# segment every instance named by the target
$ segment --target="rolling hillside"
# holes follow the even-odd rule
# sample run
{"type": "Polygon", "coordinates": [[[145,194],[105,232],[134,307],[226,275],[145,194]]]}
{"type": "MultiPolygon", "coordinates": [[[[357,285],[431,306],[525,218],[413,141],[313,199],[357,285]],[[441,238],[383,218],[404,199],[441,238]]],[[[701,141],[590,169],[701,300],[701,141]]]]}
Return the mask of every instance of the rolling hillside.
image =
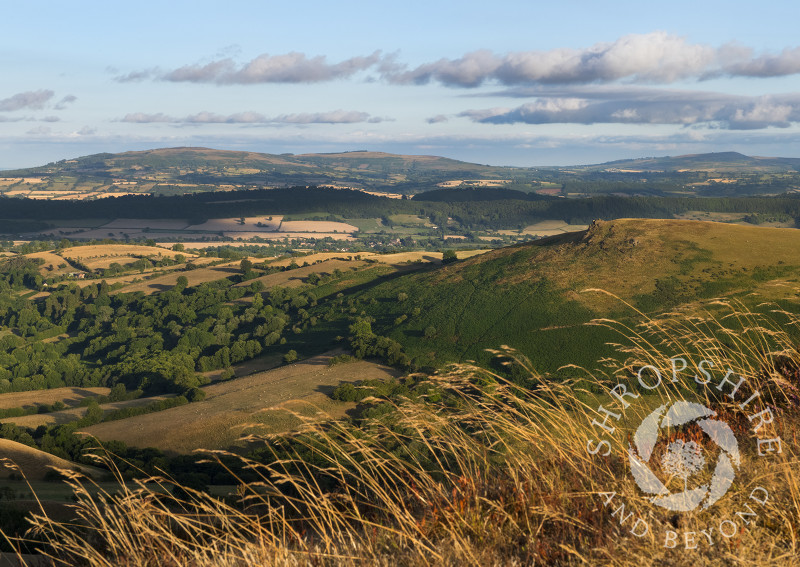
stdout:
{"type": "Polygon", "coordinates": [[[800,158],[750,157],[737,152],[719,152],[704,154],[692,154],[672,157],[668,156],[664,157],[643,158],[628,160],[619,160],[585,167],[598,170],[612,168],[648,171],[706,171],[729,172],[771,172],[800,171],[800,158]]]}
{"type": "Polygon", "coordinates": [[[703,194],[695,185],[723,180],[729,193],[734,195],[779,194],[798,188],[799,158],[751,157],[731,152],[623,160],[594,165],[526,168],[482,165],[429,155],[400,155],[367,151],[354,151],[325,154],[274,154],[189,147],[177,147],[113,154],[105,153],[64,160],[33,168],[4,171],[0,179],[0,192],[6,196],[48,200],[78,200],[135,194],[179,195],[200,192],[315,185],[346,187],[398,198],[442,187],[455,188],[502,188],[529,193],[577,195],[597,193],[624,193],[666,195],[703,194]]]}
{"type": "Polygon", "coordinates": [[[488,363],[491,357],[483,350],[505,344],[521,349],[541,371],[553,371],[568,363],[591,365],[610,352],[605,343],[616,338],[603,328],[583,325],[595,317],[629,318],[636,314],[633,308],[652,314],[699,300],[737,293],[757,293],[761,299],[781,299],[783,291],[774,282],[794,283],[800,275],[800,231],[793,229],[759,228],[693,221],[624,219],[615,221],[594,223],[588,230],[491,251],[483,255],[389,281],[362,292],[361,303],[369,305],[366,311],[377,319],[373,326],[379,332],[401,342],[420,365],[470,359],[488,363]]]}
{"type": "Polygon", "coordinates": [[[526,169],[486,166],[436,156],[416,155],[397,155],[378,152],[357,151],[329,154],[270,154],[183,147],[158,149],[117,154],[98,154],[56,162],[40,167],[2,173],[10,179],[18,177],[32,187],[38,184],[34,196],[47,197],[46,192],[58,189],[68,189],[75,191],[152,192],[159,189],[162,194],[171,190],[176,194],[213,189],[230,190],[268,185],[279,186],[328,184],[386,191],[410,192],[416,184],[429,188],[440,182],[466,178],[510,179],[515,175],[524,175],[526,169]]]}
{"type": "MultiPolygon", "coordinates": [[[[0,439],[0,450],[2,457],[14,463],[28,480],[39,480],[44,479],[48,472],[54,468],[80,471],[95,478],[102,478],[107,472],[90,466],[77,464],[23,444],[5,439],[0,439]]],[[[14,468],[1,468],[0,473],[0,478],[5,478],[16,472],[14,468]]]]}

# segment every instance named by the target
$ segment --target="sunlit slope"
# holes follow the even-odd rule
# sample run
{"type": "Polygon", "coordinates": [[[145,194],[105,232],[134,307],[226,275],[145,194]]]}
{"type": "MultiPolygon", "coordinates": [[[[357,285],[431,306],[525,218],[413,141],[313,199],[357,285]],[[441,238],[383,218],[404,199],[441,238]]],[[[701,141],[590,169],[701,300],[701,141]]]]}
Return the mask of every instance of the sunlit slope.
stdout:
{"type": "Polygon", "coordinates": [[[0,468],[0,478],[5,478],[12,474],[22,474],[29,480],[41,480],[54,468],[58,469],[77,470],[97,478],[102,478],[105,473],[99,469],[90,466],[77,464],[21,443],[5,439],[0,439],[0,455],[14,465],[0,468]]]}
{"type": "Polygon", "coordinates": [[[636,312],[625,303],[650,314],[702,299],[755,290],[768,294],[770,282],[792,280],[800,276],[800,230],[763,228],[691,221],[625,219],[595,223],[586,231],[497,250],[470,259],[389,281],[363,293],[362,299],[375,319],[375,329],[403,343],[419,364],[470,359],[489,360],[484,349],[507,344],[523,350],[540,370],[554,370],[565,363],[591,364],[609,352],[606,342],[617,338],[604,329],[583,325],[594,317],[629,317],[636,312]]]}

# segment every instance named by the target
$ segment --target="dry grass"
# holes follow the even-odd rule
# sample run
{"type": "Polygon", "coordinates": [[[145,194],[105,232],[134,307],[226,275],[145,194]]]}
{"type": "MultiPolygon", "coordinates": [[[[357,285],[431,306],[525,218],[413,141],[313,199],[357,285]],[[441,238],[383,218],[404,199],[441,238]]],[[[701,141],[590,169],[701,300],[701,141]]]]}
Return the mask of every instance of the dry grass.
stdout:
{"type": "Polygon", "coordinates": [[[323,400],[326,392],[343,382],[364,379],[388,379],[396,374],[393,370],[384,366],[364,361],[352,364],[328,366],[331,355],[319,355],[298,363],[207,386],[205,400],[155,413],[99,424],[83,430],[101,440],[120,440],[130,445],[140,447],[152,446],[170,452],[189,453],[199,447],[217,449],[230,447],[240,438],[243,431],[258,423],[258,413],[291,401],[323,400]]]}
{"type": "MultiPolygon", "coordinates": [[[[240,264],[241,260],[217,265],[212,267],[178,272],[173,272],[160,276],[128,285],[116,292],[134,292],[141,291],[147,294],[159,292],[174,287],[179,277],[186,276],[189,286],[195,286],[207,282],[223,279],[236,274],[241,274],[240,264]]],[[[128,281],[133,277],[141,278],[141,275],[124,277],[128,281]]],[[[110,278],[107,282],[112,283],[110,278]]]]}
{"type": "Polygon", "coordinates": [[[94,467],[76,464],[50,454],[17,442],[5,439],[0,439],[0,476],[7,477],[12,474],[21,474],[30,480],[41,480],[52,468],[72,470],[80,470],[89,475],[99,478],[104,475],[103,471],[94,467]]]}
{"type": "Polygon", "coordinates": [[[526,226],[521,232],[521,234],[530,234],[542,236],[551,236],[576,231],[585,230],[589,227],[586,225],[572,225],[561,221],[552,220],[548,221],[544,221],[526,226]]]}
{"type": "Polygon", "coordinates": [[[188,257],[194,256],[189,253],[172,251],[165,248],[122,244],[110,244],[106,245],[97,245],[77,246],[63,250],[61,255],[66,258],[79,261],[91,269],[107,267],[109,263],[117,261],[121,263],[133,257],[144,257],[156,259],[160,257],[174,258],[178,253],[188,257]]]}
{"type": "MultiPolygon", "coordinates": [[[[222,236],[235,239],[252,239],[256,237],[267,240],[300,239],[314,240],[328,238],[335,240],[344,240],[351,241],[355,239],[349,233],[341,232],[290,232],[225,232],[222,236]]],[[[227,244],[227,242],[221,242],[220,244],[227,244]]]]}
{"type": "MultiPolygon", "coordinates": [[[[0,423],[12,423],[19,426],[34,429],[40,426],[57,425],[65,424],[73,422],[85,416],[87,409],[86,407],[76,407],[58,411],[46,413],[0,419],[0,423]]],[[[104,412],[109,412],[115,410],[146,406],[151,403],[174,397],[174,393],[165,395],[155,396],[123,401],[106,403],[99,406],[104,412]]]]}
{"type": "MultiPolygon", "coordinates": [[[[380,262],[394,265],[412,262],[424,262],[441,263],[443,253],[439,252],[414,251],[412,252],[405,252],[386,254],[377,254],[368,256],[362,255],[364,258],[368,257],[373,260],[380,262]]],[[[458,259],[464,259],[491,251],[489,250],[460,250],[456,253],[458,259]]]]}
{"type": "MultiPolygon", "coordinates": [[[[272,261],[269,265],[276,266],[288,266],[293,262],[297,263],[301,265],[306,262],[313,263],[318,261],[335,260],[339,260],[346,261],[353,260],[358,253],[336,252],[321,252],[299,257],[287,257],[272,261]]],[[[362,258],[374,256],[372,253],[360,253],[362,258]]]]}
{"type": "MultiPolygon", "coordinates": [[[[274,286],[295,287],[303,285],[305,279],[312,273],[321,274],[332,274],[334,270],[338,269],[342,271],[346,271],[352,268],[357,268],[365,265],[365,262],[361,261],[339,260],[332,259],[330,260],[325,260],[319,263],[290,270],[275,273],[242,282],[235,285],[244,287],[248,286],[255,281],[259,281],[263,283],[266,289],[270,289],[274,286]]],[[[302,257],[295,260],[301,264],[305,261],[302,257]]]]}
{"type": "Polygon", "coordinates": [[[76,271],[64,258],[52,252],[37,252],[27,254],[24,256],[34,259],[43,259],[45,263],[40,266],[39,269],[40,274],[46,277],[60,275],[76,271]],[[63,269],[58,267],[64,265],[63,269]]]}
{"type": "Polygon", "coordinates": [[[283,221],[280,226],[280,232],[290,232],[301,233],[305,232],[322,233],[350,233],[357,232],[358,228],[352,225],[346,223],[330,221],[283,221]]]}
{"type": "Polygon", "coordinates": [[[464,185],[464,186],[479,187],[501,187],[511,182],[508,180],[486,179],[459,179],[457,180],[453,180],[437,183],[436,185],[440,187],[458,187],[464,185]]]}
{"type": "Polygon", "coordinates": [[[45,390],[20,392],[16,392],[0,394],[0,409],[6,409],[20,407],[33,406],[37,404],[51,404],[60,401],[68,405],[73,405],[79,403],[83,398],[101,395],[109,395],[110,389],[106,387],[89,387],[85,388],[69,387],[64,387],[45,390]]]}
{"type": "MultiPolygon", "coordinates": [[[[172,499],[142,483],[138,488],[122,485],[119,495],[95,494],[74,481],[78,522],[58,522],[41,513],[34,519],[34,533],[48,542],[53,564],[104,566],[128,565],[211,566],[290,565],[615,565],[736,566],[797,565],[800,548],[800,474],[797,437],[800,354],[784,328],[798,326],[797,318],[783,312],[770,319],[743,312],[734,304],[701,319],[673,316],[626,329],[611,321],[598,321],[621,330],[620,348],[629,359],[609,365],[607,374],[592,376],[576,368],[576,381],[557,385],[539,378],[511,348],[495,352],[531,375],[529,387],[508,382],[492,372],[465,364],[427,379],[444,397],[399,402],[392,413],[356,428],[343,421],[322,425],[313,421],[290,439],[265,438],[263,447],[274,456],[264,462],[246,462],[260,475],[260,482],[240,486],[237,499],[224,501],[185,489],[172,499]],[[693,400],[713,408],[735,431],[744,461],[728,494],[708,510],[676,513],[650,504],[631,478],[628,462],[629,437],[636,425],[662,400],[693,400]],[[748,387],[765,393],[764,401],[781,419],[772,432],[783,435],[783,453],[766,459],[754,456],[747,418],[743,420],[713,390],[699,390],[688,373],[628,408],[612,436],[608,457],[590,456],[586,437],[597,431],[590,423],[599,416],[596,403],[612,404],[607,392],[617,381],[633,386],[633,370],[647,363],[667,371],[669,356],[708,359],[747,378],[748,387]],[[729,537],[718,534],[711,547],[698,531],[726,520],[736,523],[737,533],[729,537]],[[750,500],[757,517],[737,516],[755,486],[767,487],[770,499],[762,506],[750,500]],[[648,523],[650,533],[640,538],[629,533],[637,517],[648,523]],[[665,533],[682,534],[676,549],[665,547],[665,533]],[[685,549],[683,534],[690,532],[697,548],[685,549]]],[[[672,427],[670,435],[684,435],[682,427],[672,427]]],[[[155,479],[168,488],[169,479],[155,479]]]]}

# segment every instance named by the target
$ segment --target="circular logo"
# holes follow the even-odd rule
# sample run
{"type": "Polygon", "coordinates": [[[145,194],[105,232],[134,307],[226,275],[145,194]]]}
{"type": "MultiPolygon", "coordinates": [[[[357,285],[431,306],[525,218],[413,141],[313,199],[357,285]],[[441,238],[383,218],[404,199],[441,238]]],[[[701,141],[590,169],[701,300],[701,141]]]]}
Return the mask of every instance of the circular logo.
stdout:
{"type": "Polygon", "coordinates": [[[628,451],[632,473],[639,488],[645,493],[655,495],[648,499],[654,504],[673,511],[691,511],[702,504],[702,509],[706,509],[720,499],[729,490],[735,475],[734,467],[741,465],[737,441],[731,429],[726,423],[712,418],[716,416],[715,412],[700,404],[686,401],[677,401],[670,406],[662,405],[644,419],[634,434],[633,442],[628,451]],[[661,459],[661,468],[669,477],[684,479],[684,491],[672,494],[651,469],[651,459],[664,428],[695,424],[720,448],[712,478],[707,482],[688,489],[688,481],[706,468],[707,463],[703,446],[693,441],[676,440],[669,443],[661,459]]]}

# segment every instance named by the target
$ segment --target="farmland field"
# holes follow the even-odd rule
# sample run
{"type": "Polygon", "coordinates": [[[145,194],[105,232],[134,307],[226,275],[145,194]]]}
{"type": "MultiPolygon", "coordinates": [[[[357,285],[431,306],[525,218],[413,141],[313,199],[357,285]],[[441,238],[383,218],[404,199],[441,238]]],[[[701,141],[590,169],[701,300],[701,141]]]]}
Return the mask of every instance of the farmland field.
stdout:
{"type": "Polygon", "coordinates": [[[283,216],[279,215],[273,216],[267,216],[236,218],[232,218],[212,219],[204,223],[186,227],[187,232],[262,232],[272,232],[277,231],[281,223],[283,216]],[[257,226],[259,222],[264,226],[257,226]]]}
{"type": "Polygon", "coordinates": [[[81,262],[91,269],[105,267],[116,258],[123,260],[129,257],[144,257],[148,258],[161,257],[173,258],[180,253],[186,256],[194,256],[190,254],[178,252],[159,247],[118,244],[109,244],[107,245],[96,245],[80,246],[64,249],[61,253],[65,258],[81,262]]]}
{"type": "Polygon", "coordinates": [[[358,231],[357,227],[346,223],[325,221],[286,221],[281,223],[280,232],[288,232],[301,233],[305,232],[334,233],[338,232],[343,233],[350,233],[358,231]]]}
{"type": "MultiPolygon", "coordinates": [[[[84,430],[100,439],[116,439],[138,447],[154,446],[164,451],[187,453],[198,447],[214,449],[227,447],[235,443],[244,431],[258,430],[259,414],[285,403],[319,402],[325,399],[324,393],[343,382],[367,379],[388,379],[398,374],[386,366],[364,361],[328,367],[331,354],[313,357],[301,362],[234,380],[212,384],[204,388],[207,394],[205,400],[156,413],[95,425],[84,430]]],[[[336,415],[353,406],[343,403],[333,403],[328,399],[329,409],[336,409],[336,415]]],[[[274,419],[274,410],[264,418],[268,422],[274,419]]]]}
{"type": "Polygon", "coordinates": [[[364,266],[367,263],[363,261],[333,260],[324,260],[319,263],[290,270],[267,275],[243,282],[236,285],[243,286],[248,286],[255,281],[261,281],[267,290],[274,286],[295,287],[305,284],[305,280],[311,273],[322,274],[332,274],[335,269],[343,271],[354,269],[364,266]]]}
{"type": "MultiPolygon", "coordinates": [[[[150,279],[128,285],[119,291],[130,292],[142,291],[146,293],[154,293],[174,287],[179,277],[185,276],[192,287],[202,283],[226,278],[232,275],[240,274],[239,261],[236,261],[207,268],[203,268],[182,272],[173,272],[150,279]]],[[[137,276],[127,276],[126,278],[137,276]]]]}
{"type": "Polygon", "coordinates": [[[66,387],[62,388],[56,388],[40,391],[18,392],[0,394],[0,409],[4,409],[22,407],[30,407],[39,404],[52,404],[59,401],[68,405],[73,405],[79,403],[82,399],[93,396],[108,395],[111,389],[104,387],[91,387],[83,388],[66,387]]]}
{"type": "Polygon", "coordinates": [[[40,273],[44,276],[50,276],[61,275],[76,271],[73,267],[69,265],[65,258],[57,254],[50,252],[38,252],[26,255],[30,258],[44,260],[44,264],[41,265],[39,269],[40,273]]]}

